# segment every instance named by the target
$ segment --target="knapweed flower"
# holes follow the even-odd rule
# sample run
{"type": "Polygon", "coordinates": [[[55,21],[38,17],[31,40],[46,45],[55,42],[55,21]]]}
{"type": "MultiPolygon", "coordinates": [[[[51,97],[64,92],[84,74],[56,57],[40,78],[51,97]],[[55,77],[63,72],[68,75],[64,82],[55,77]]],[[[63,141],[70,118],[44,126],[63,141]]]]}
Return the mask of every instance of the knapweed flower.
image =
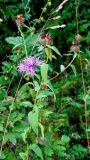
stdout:
{"type": "Polygon", "coordinates": [[[18,65],[17,69],[19,73],[23,73],[28,74],[35,75],[36,70],[37,66],[40,66],[41,65],[41,61],[39,59],[32,56],[25,58],[22,63],[18,64],[18,65]]]}

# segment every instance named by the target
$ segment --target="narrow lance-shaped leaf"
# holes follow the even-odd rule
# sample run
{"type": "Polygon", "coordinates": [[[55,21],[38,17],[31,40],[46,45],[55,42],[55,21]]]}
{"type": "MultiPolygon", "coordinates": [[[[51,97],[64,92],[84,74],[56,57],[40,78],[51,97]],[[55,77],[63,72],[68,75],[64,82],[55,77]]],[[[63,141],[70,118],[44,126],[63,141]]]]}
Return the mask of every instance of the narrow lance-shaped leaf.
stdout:
{"type": "Polygon", "coordinates": [[[57,19],[61,18],[61,16],[58,16],[50,18],[53,20],[57,20],[57,19]]]}
{"type": "Polygon", "coordinates": [[[48,76],[48,64],[45,64],[45,63],[41,65],[41,73],[42,81],[46,82],[47,84],[48,76]]]}
{"type": "Polygon", "coordinates": [[[70,65],[75,75],[76,77],[77,75],[77,74],[75,66],[72,64],[70,65]]]}
{"type": "Polygon", "coordinates": [[[42,137],[44,138],[44,126],[40,123],[39,122],[39,126],[41,130],[42,137]]]}
{"type": "Polygon", "coordinates": [[[48,60],[49,58],[52,62],[52,52],[51,48],[49,48],[45,47],[45,52],[47,56],[47,62],[48,60]]]}
{"type": "Polygon", "coordinates": [[[56,101],[56,96],[54,90],[50,81],[48,81],[47,85],[53,93],[54,97],[54,101],[56,101]]]}
{"type": "Polygon", "coordinates": [[[33,145],[30,145],[30,149],[33,150],[36,155],[42,159],[40,160],[43,160],[43,157],[42,152],[39,146],[35,144],[31,144],[33,145]]]}
{"type": "Polygon", "coordinates": [[[28,116],[28,120],[33,130],[36,134],[37,136],[38,134],[38,110],[33,111],[29,112],[28,116]]]}
{"type": "Polygon", "coordinates": [[[47,47],[53,50],[54,52],[62,57],[62,56],[56,47],[54,46],[47,45],[47,47]]]}
{"type": "Polygon", "coordinates": [[[27,160],[27,152],[23,153],[25,152],[20,152],[19,154],[22,160],[27,160]]]}

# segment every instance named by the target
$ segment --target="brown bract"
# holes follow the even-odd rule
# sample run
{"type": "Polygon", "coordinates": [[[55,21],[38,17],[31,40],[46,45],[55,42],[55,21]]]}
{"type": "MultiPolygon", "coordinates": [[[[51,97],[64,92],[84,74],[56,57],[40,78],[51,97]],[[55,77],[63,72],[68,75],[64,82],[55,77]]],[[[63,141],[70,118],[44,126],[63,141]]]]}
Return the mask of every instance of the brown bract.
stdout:
{"type": "Polygon", "coordinates": [[[17,15],[16,24],[18,26],[24,23],[24,19],[23,14],[19,14],[21,15],[17,15]]]}
{"type": "Polygon", "coordinates": [[[52,45],[53,41],[50,33],[44,34],[46,33],[41,33],[40,38],[40,43],[44,46],[48,45],[52,45]]]}
{"type": "Polygon", "coordinates": [[[72,45],[70,49],[71,52],[79,52],[80,50],[80,45],[72,45]]]}

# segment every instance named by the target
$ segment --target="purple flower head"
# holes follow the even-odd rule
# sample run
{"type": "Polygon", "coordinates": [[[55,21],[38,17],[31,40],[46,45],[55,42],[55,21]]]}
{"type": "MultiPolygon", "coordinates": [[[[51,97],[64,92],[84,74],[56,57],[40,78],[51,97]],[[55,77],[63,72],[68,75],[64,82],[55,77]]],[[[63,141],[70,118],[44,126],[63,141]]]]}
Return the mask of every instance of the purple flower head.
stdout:
{"type": "Polygon", "coordinates": [[[28,57],[23,60],[23,63],[20,63],[18,66],[18,72],[20,73],[24,73],[28,74],[35,75],[36,67],[40,65],[41,65],[41,61],[39,59],[32,56],[28,57]]]}
{"type": "Polygon", "coordinates": [[[29,65],[25,66],[25,73],[28,74],[35,75],[35,66],[27,66],[29,65]]]}

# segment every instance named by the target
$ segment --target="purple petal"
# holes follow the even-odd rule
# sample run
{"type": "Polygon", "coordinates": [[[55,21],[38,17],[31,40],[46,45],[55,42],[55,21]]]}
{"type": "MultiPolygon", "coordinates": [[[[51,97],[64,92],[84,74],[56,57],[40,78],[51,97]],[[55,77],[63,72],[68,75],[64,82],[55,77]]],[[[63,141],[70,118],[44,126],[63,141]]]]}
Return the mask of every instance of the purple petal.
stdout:
{"type": "Polygon", "coordinates": [[[25,67],[23,63],[20,63],[17,68],[18,72],[21,73],[25,72],[25,67]]]}
{"type": "Polygon", "coordinates": [[[24,60],[24,65],[27,66],[33,66],[35,63],[35,59],[33,57],[29,57],[24,60]]]}
{"type": "Polygon", "coordinates": [[[35,65],[41,65],[42,63],[41,62],[37,57],[35,60],[35,65]]]}

